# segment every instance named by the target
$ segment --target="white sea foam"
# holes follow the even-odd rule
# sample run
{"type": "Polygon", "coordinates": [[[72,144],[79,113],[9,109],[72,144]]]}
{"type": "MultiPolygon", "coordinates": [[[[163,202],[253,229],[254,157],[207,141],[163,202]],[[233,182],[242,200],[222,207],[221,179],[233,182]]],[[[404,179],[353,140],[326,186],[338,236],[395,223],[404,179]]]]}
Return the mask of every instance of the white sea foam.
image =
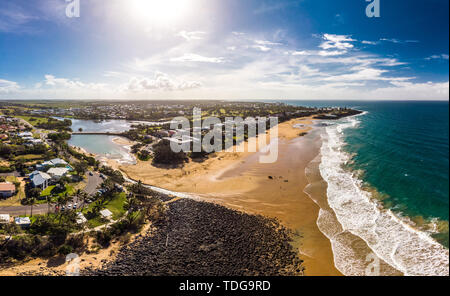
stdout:
{"type": "MultiPolygon", "coordinates": [[[[340,121],[335,125],[325,127],[326,133],[322,133],[321,162],[319,167],[322,177],[328,184],[327,192],[328,202],[345,232],[349,232],[365,241],[373,252],[391,266],[407,275],[449,275],[449,251],[430,237],[427,233],[415,229],[397,217],[389,210],[382,209],[371,197],[370,193],[362,189],[362,182],[355,177],[351,172],[343,169],[343,165],[350,161],[350,155],[343,150],[343,131],[348,128],[355,128],[359,122],[357,117],[350,117],[340,121]]],[[[356,270],[345,264],[346,260],[336,260],[335,264],[340,271],[347,275],[361,274],[361,270],[356,270]]],[[[343,251],[349,248],[340,247],[338,238],[332,236],[331,240],[336,259],[349,257],[343,251]]]]}

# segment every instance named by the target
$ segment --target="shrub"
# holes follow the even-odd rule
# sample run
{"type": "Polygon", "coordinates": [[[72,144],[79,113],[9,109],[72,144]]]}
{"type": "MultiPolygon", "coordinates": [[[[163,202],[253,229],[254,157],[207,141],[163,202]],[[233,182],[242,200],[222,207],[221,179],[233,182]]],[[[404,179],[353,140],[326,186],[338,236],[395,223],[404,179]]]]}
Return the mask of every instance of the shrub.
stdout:
{"type": "Polygon", "coordinates": [[[65,245],[67,244],[63,245],[58,249],[58,254],[63,255],[67,255],[73,252],[73,247],[69,245],[65,245]]]}
{"type": "Polygon", "coordinates": [[[161,140],[158,144],[154,145],[154,159],[153,159],[155,163],[168,164],[176,164],[183,163],[187,158],[185,153],[181,151],[179,152],[173,152],[170,146],[170,142],[169,141],[164,139],[165,140],[161,140]]]}

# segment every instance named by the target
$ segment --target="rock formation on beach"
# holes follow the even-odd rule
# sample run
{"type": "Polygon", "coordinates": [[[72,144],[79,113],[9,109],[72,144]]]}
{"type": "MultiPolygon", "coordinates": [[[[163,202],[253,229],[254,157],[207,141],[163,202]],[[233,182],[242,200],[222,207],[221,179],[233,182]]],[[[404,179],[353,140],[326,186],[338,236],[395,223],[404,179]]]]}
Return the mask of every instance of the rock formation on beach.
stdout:
{"type": "Polygon", "coordinates": [[[181,199],[168,204],[167,218],[155,226],[154,230],[139,236],[134,242],[120,250],[115,261],[106,264],[101,268],[97,270],[90,269],[84,270],[83,274],[88,275],[113,276],[128,275],[141,276],[183,275],[198,276],[213,275],[231,276],[254,275],[303,275],[302,261],[290,244],[290,232],[273,219],[238,212],[216,204],[185,199],[181,199]]]}

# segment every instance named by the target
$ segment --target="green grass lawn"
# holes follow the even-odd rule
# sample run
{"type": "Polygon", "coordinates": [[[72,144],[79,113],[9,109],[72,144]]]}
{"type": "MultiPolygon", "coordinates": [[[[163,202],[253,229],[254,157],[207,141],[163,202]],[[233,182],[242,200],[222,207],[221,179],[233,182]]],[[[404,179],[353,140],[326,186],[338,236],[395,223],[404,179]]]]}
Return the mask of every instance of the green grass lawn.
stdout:
{"type": "MultiPolygon", "coordinates": [[[[113,214],[112,220],[116,220],[122,217],[126,211],[124,207],[126,200],[126,193],[122,192],[106,203],[104,208],[110,210],[113,214]]],[[[88,220],[88,228],[94,228],[107,223],[108,221],[98,216],[88,220]]],[[[89,211],[91,211],[97,202],[93,202],[87,207],[82,210],[82,213],[86,216],[89,211]]]]}
{"type": "Polygon", "coordinates": [[[106,208],[110,210],[113,214],[113,219],[116,220],[120,218],[126,211],[124,208],[124,205],[126,201],[126,196],[124,192],[123,192],[106,204],[106,208]]]}
{"type": "Polygon", "coordinates": [[[29,116],[15,116],[16,118],[20,118],[26,121],[32,125],[34,126],[41,123],[46,123],[48,122],[48,118],[37,117],[29,116]]]}
{"type": "Polygon", "coordinates": [[[17,160],[22,159],[27,161],[34,160],[39,160],[43,159],[44,156],[40,154],[39,155],[33,154],[29,154],[25,155],[20,155],[15,157],[14,160],[17,160]]]}
{"type": "MultiPolygon", "coordinates": [[[[69,196],[72,195],[75,191],[74,186],[69,184],[65,186],[65,190],[61,192],[56,193],[54,190],[56,186],[55,185],[49,186],[44,190],[41,193],[41,197],[44,198],[50,195],[53,195],[52,200],[52,202],[56,202],[58,197],[64,195],[66,192],[69,196]]],[[[38,205],[40,203],[46,203],[46,199],[37,201],[38,205]]]]}
{"type": "Polygon", "coordinates": [[[48,186],[46,189],[41,192],[41,197],[47,197],[45,196],[51,195],[52,190],[55,188],[55,185],[51,185],[53,186],[48,186]]]}

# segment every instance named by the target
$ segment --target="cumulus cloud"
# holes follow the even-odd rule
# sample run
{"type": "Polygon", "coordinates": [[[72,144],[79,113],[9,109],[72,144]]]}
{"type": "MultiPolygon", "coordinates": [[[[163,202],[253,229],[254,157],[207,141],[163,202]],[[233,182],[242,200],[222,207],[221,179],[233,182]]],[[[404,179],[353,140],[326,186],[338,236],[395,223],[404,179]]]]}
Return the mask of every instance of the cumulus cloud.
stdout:
{"type": "Polygon", "coordinates": [[[37,89],[38,88],[45,86],[55,88],[76,89],[76,88],[80,89],[84,89],[99,90],[104,89],[106,85],[102,83],[84,83],[78,80],[72,80],[65,78],[58,78],[53,75],[48,74],[44,76],[45,78],[43,84],[41,83],[36,84],[37,89]]]}
{"type": "MultiPolygon", "coordinates": [[[[72,98],[140,98],[144,99],[185,98],[208,98],[229,99],[250,98],[267,99],[281,97],[287,99],[445,99],[448,92],[448,83],[420,83],[411,75],[405,74],[405,62],[398,58],[388,57],[364,51],[362,44],[372,45],[373,41],[359,41],[349,35],[321,34],[316,45],[305,47],[294,44],[284,37],[276,34],[255,35],[241,32],[234,32],[214,43],[202,38],[205,34],[201,31],[182,31],[177,34],[180,38],[178,44],[147,56],[131,57],[113,71],[103,72],[101,77],[107,81],[103,84],[89,83],[72,78],[62,78],[49,74],[36,85],[35,92],[29,89],[30,97],[39,97],[72,98]]],[[[428,59],[448,59],[448,55],[432,55],[428,59]]],[[[0,80],[0,92],[5,89],[6,82],[0,80]]]]}
{"type": "Polygon", "coordinates": [[[201,83],[196,81],[178,81],[171,79],[166,73],[156,72],[153,78],[139,77],[135,77],[131,78],[129,82],[125,86],[125,90],[136,91],[157,90],[170,91],[179,91],[193,89],[201,87],[201,83]]]}

